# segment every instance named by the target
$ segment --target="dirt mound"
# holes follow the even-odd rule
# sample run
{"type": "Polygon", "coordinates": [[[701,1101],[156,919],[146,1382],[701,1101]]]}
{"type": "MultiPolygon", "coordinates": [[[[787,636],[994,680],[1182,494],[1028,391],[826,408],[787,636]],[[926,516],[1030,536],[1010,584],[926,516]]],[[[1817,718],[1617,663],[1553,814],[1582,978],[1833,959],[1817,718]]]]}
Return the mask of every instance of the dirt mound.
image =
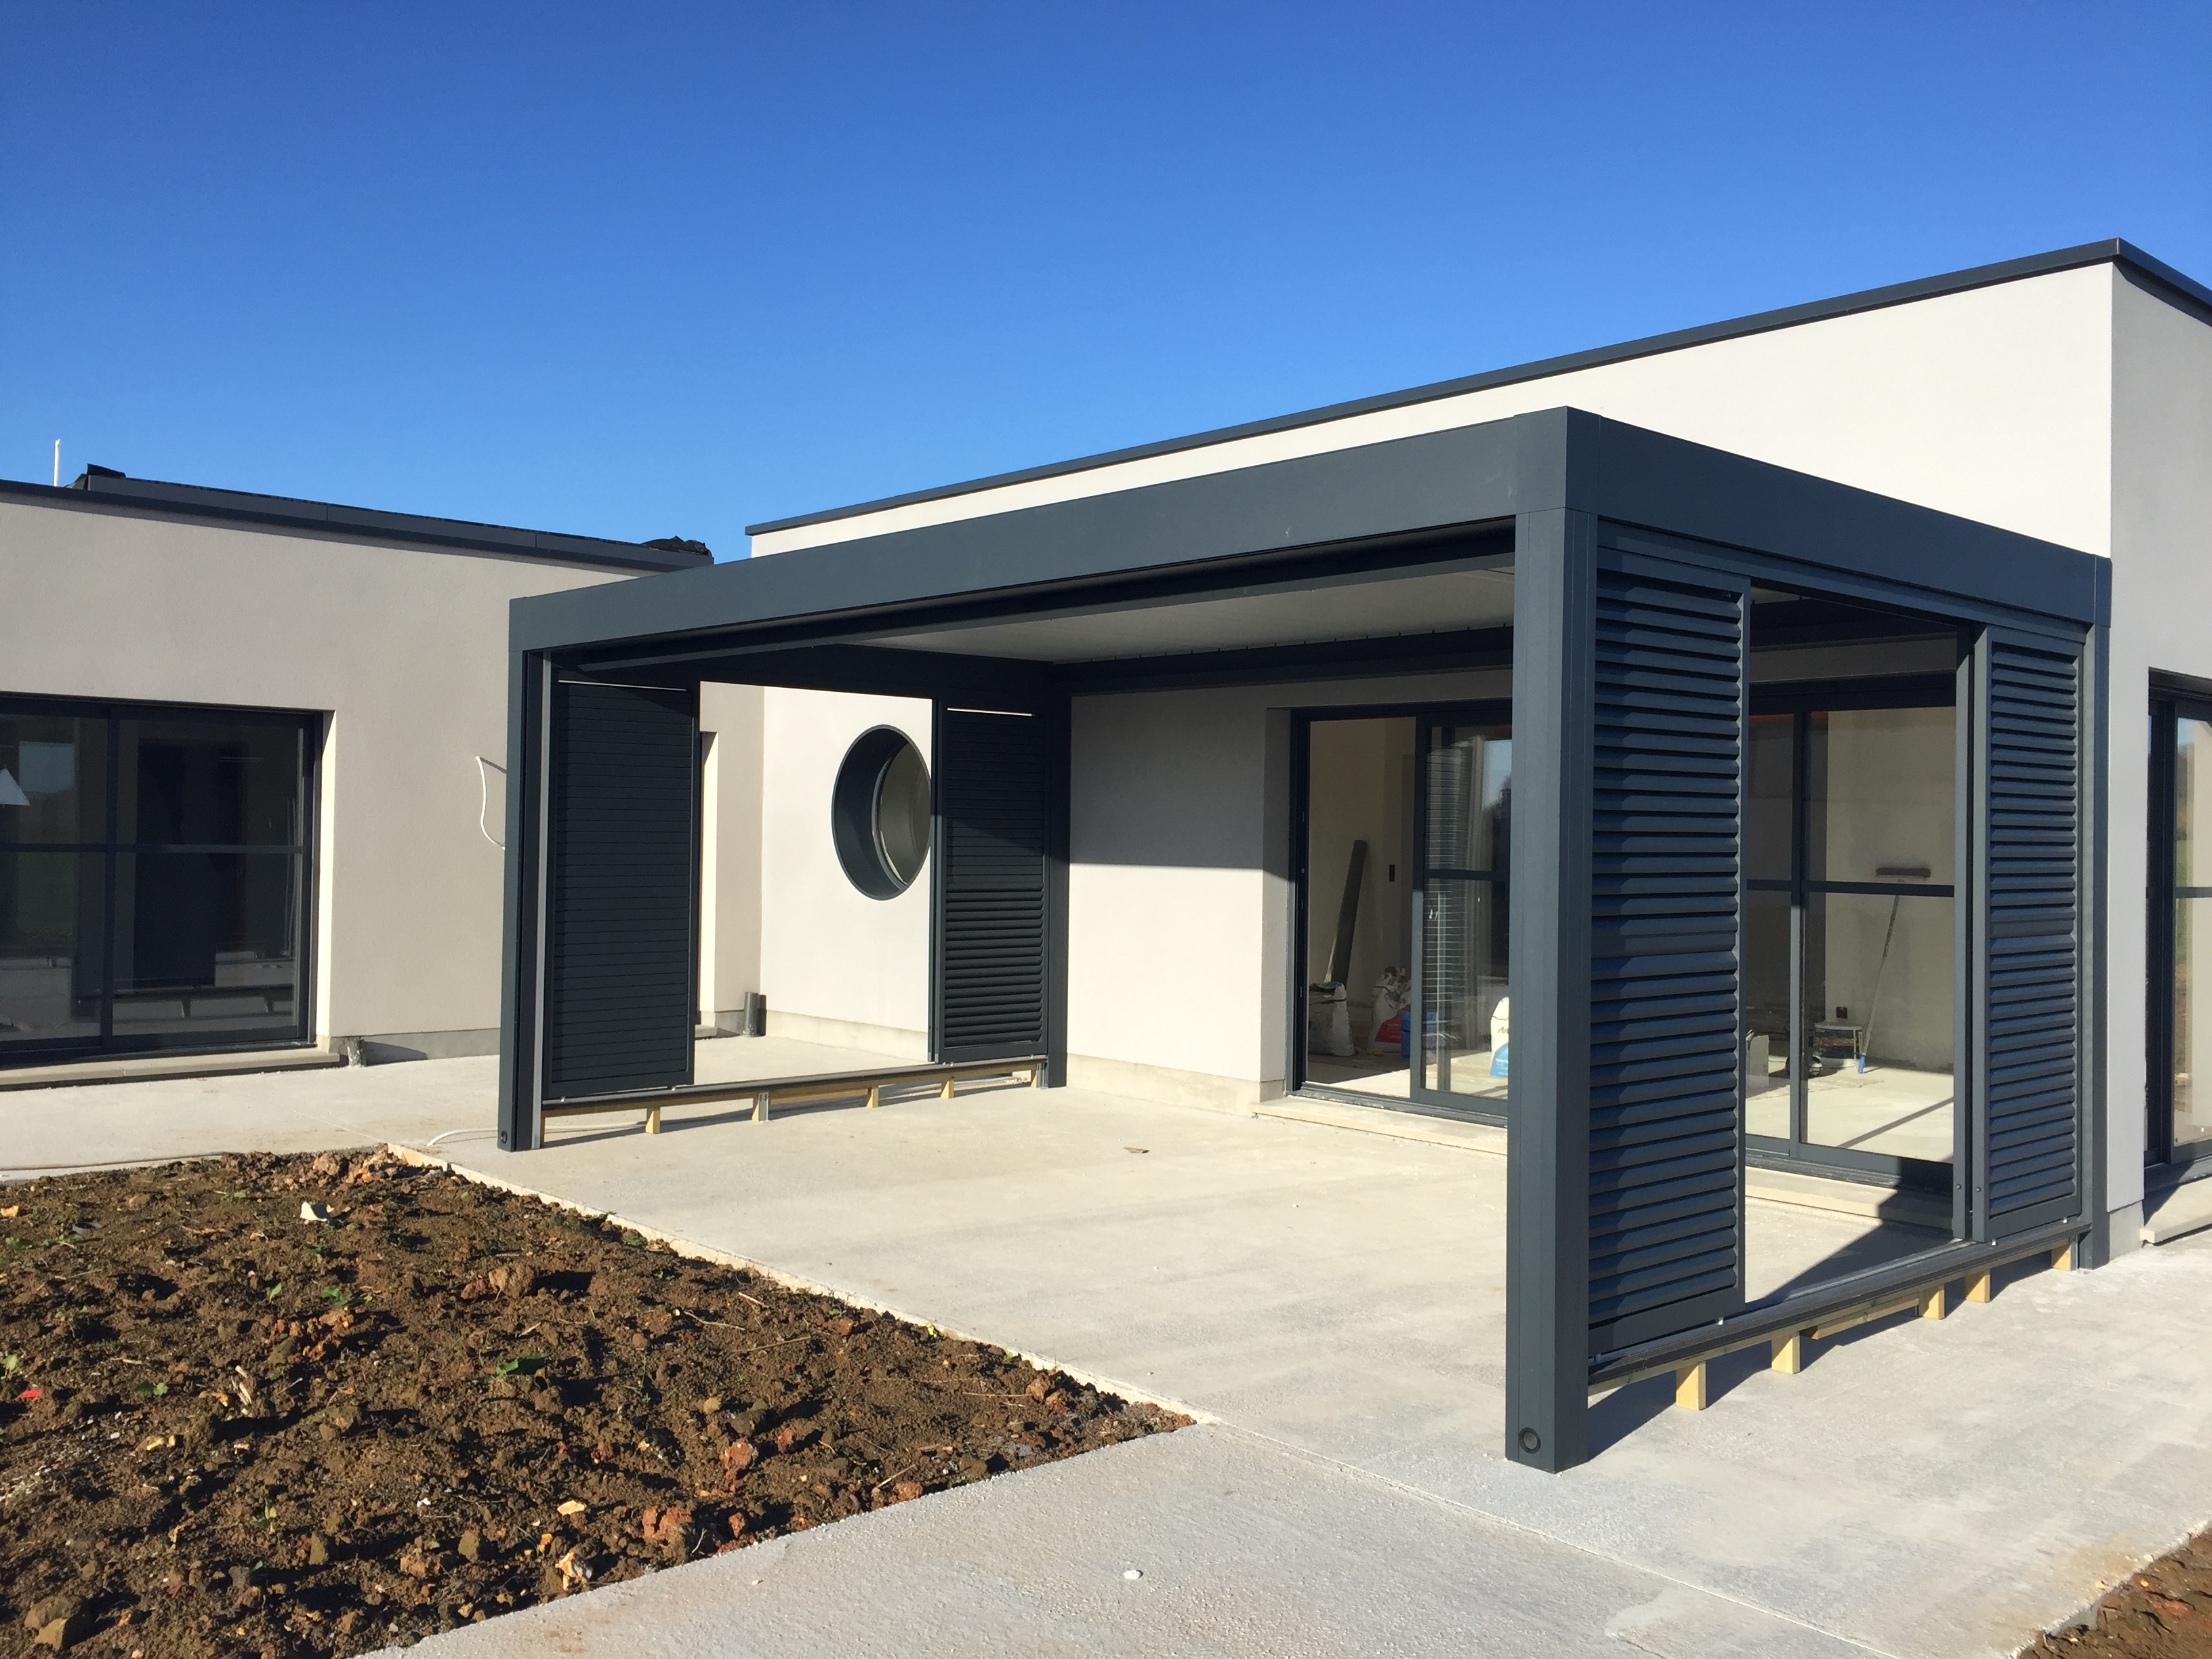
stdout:
{"type": "Polygon", "coordinates": [[[350,1654],[1018,1468],[1181,1425],[1187,1419],[1102,1394],[1002,1352],[675,1254],[609,1224],[374,1154],[242,1158],[0,1188],[0,1612],[27,1645],[59,1648],[124,1626],[99,1647],[118,1654],[350,1654]]]}

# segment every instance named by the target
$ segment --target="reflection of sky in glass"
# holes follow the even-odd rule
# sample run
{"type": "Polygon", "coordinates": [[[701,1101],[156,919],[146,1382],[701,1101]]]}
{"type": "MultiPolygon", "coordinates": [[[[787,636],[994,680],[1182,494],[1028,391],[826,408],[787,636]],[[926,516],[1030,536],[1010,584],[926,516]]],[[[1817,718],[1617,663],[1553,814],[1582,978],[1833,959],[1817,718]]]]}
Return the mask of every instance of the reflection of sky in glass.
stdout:
{"type": "Polygon", "coordinates": [[[2197,744],[2207,723],[2183,717],[2176,721],[2175,777],[2175,884],[2184,887],[2197,885],[2193,874],[2193,823],[2197,793],[2208,781],[2201,778],[2194,763],[2197,744]]]}
{"type": "Polygon", "coordinates": [[[1483,811],[1493,810],[1498,804],[1510,781],[1511,765],[1511,742],[1510,738],[1491,738],[1482,745],[1484,758],[1480,805],[1483,811]]]}

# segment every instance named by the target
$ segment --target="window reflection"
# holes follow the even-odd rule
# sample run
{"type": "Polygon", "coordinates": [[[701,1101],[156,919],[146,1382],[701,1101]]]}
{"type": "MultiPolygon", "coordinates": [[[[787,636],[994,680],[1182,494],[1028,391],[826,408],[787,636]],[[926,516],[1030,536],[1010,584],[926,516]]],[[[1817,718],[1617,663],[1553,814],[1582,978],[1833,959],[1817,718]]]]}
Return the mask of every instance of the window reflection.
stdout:
{"type": "Polygon", "coordinates": [[[0,1059],[22,1063],[103,1050],[233,1047],[304,1039],[303,951],[308,874],[303,781],[313,722],[306,717],[186,711],[103,711],[0,701],[0,1059]]]}
{"type": "Polygon", "coordinates": [[[2193,1087],[2197,1078],[2212,1079],[2212,975],[2200,980],[2194,971],[2194,939],[2212,927],[2212,868],[2202,867],[2195,856],[2197,823],[2212,824],[2212,722],[2184,716],[2176,718],[2174,766],[2172,1114],[2172,1140],[2178,1148],[2212,1140],[2212,1085],[2201,1094],[2193,1087]]]}

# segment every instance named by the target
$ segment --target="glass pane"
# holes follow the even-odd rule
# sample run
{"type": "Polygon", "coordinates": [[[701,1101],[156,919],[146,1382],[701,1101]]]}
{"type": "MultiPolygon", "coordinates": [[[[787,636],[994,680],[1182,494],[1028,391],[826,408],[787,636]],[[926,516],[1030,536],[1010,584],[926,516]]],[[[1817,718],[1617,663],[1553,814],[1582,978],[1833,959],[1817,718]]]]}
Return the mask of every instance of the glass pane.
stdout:
{"type": "Polygon", "coordinates": [[[1795,716],[1789,714],[1753,716],[1748,749],[1746,813],[1746,868],[1751,879],[1788,879],[1791,877],[1792,781],[1795,716]]]}
{"type": "Polygon", "coordinates": [[[1509,726],[1432,726],[1426,758],[1427,814],[1425,863],[1428,869],[1504,872],[1508,866],[1510,810],[1511,746],[1509,726]]]}
{"type": "Polygon", "coordinates": [[[1948,1163],[1953,1156],[1954,963],[1953,901],[1939,896],[1815,893],[1808,896],[1805,929],[1808,1143],[1948,1163]]]}
{"type": "Polygon", "coordinates": [[[1406,1006],[1410,998],[1416,937],[1411,896],[1415,887],[1417,722],[1409,716],[1316,720],[1309,726],[1307,813],[1308,923],[1304,948],[1313,987],[1310,989],[1304,1077],[1306,1083],[1405,1103],[1413,1093],[1412,1033],[1419,1021],[1406,1006]],[[1355,861],[1361,871],[1349,939],[1343,938],[1344,902],[1355,861]],[[1341,957],[1344,983],[1331,984],[1341,957]]]}
{"type": "Polygon", "coordinates": [[[1744,1041],[1743,1067],[1747,1133],[1786,1139],[1790,1133],[1789,1060],[1791,985],[1791,915],[1789,894],[1781,891],[1753,890],[1747,894],[1747,953],[1746,979],[1747,1030],[1744,1041]]]}
{"type": "Polygon", "coordinates": [[[1953,881],[1955,787],[1954,709],[1946,707],[1832,711],[1811,715],[1808,750],[1808,878],[1817,881],[1925,881],[1947,885],[1953,881]]]}
{"type": "Polygon", "coordinates": [[[1504,884],[1430,876],[1425,897],[1423,935],[1423,1082],[1429,1090],[1466,1097],[1483,1097],[1502,1103],[1506,1097],[1510,1010],[1508,994],[1508,903],[1504,884]]]}
{"type": "Polygon", "coordinates": [[[291,846],[299,843],[301,734],[298,726],[274,722],[127,719],[119,722],[121,799],[118,816],[124,838],[144,844],[291,846]]]}
{"type": "Polygon", "coordinates": [[[2176,720],[2174,884],[2180,888],[2212,884],[2212,867],[2198,872],[2194,860],[2195,825],[2201,820],[2212,827],[2212,764],[2198,766],[2199,757],[2212,757],[2212,723],[2181,716],[2176,720]],[[2200,872],[2208,879],[2197,881],[2200,872]]]}
{"type": "Polygon", "coordinates": [[[118,857],[114,1035],[118,1039],[190,1036],[203,1041],[295,1033],[298,1005],[301,859],[285,854],[125,854],[118,857]]]}
{"type": "Polygon", "coordinates": [[[2198,921],[2212,931],[2212,898],[2184,897],[2175,902],[2174,933],[2172,1139],[2176,1147],[2212,1139],[2212,974],[2202,988],[2197,983],[2193,964],[2193,940],[2198,921]],[[2208,1077],[2208,1091],[2201,1097],[2195,1093],[2192,1079],[2199,1074],[2208,1077]]]}
{"type": "Polygon", "coordinates": [[[930,782],[927,771],[916,748],[909,742],[900,748],[885,766],[878,781],[873,817],[878,850],[888,872],[902,889],[913,884],[927,854],[931,830],[930,782]]]}
{"type": "Polygon", "coordinates": [[[0,852],[0,1054],[36,1044],[94,1042],[100,1035],[101,905],[106,855],[100,854],[0,852]]]}
{"type": "Polygon", "coordinates": [[[0,843],[102,842],[105,837],[106,744],[107,726],[106,719],[0,711],[0,843]]]}

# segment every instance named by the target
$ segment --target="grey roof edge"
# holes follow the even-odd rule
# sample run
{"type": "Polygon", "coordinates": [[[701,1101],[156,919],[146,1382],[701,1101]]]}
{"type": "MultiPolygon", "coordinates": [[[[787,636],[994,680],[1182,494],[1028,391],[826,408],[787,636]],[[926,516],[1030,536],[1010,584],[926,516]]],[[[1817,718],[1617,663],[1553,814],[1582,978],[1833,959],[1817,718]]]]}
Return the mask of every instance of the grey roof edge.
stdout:
{"type": "Polygon", "coordinates": [[[365,539],[501,554],[557,562],[661,573],[712,564],[712,556],[674,552],[620,541],[392,512],[199,486],[118,477],[92,478],[88,487],[47,485],[0,477],[0,496],[72,507],[118,507],[195,519],[208,519],[349,535],[365,539]]]}
{"type": "Polygon", "coordinates": [[[705,635],[901,617],[972,599],[1062,595],[1158,577],[1214,575],[1225,588],[1257,562],[1373,547],[1382,539],[1455,532],[1530,514],[1572,509],[1674,538],[1686,538],[2023,616],[2094,620],[2106,562],[2076,549],[1570,407],[1563,406],[980,516],[845,538],[801,559],[751,558],[633,583],[518,598],[509,605],[511,649],[550,652],[690,641],[705,635]]]}
{"type": "Polygon", "coordinates": [[[2106,263],[2131,267],[2181,297],[2184,303],[2212,313],[2212,289],[2120,239],[2110,239],[1770,311],[1207,431],[749,526],[746,534],[757,536],[1126,463],[1449,398],[1688,348],[2106,263]]]}

